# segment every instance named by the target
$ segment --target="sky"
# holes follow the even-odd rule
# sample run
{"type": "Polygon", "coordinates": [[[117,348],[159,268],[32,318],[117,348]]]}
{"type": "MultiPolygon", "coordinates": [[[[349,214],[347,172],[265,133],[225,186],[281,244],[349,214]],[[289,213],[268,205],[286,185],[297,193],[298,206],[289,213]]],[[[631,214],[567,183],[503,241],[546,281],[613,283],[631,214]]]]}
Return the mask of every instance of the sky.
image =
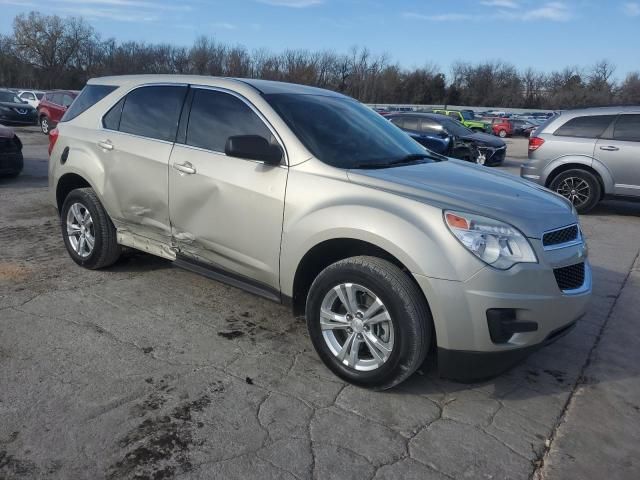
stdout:
{"type": "Polygon", "coordinates": [[[408,68],[434,64],[447,73],[451,64],[457,61],[481,62],[491,60],[504,60],[522,69],[529,67],[546,72],[570,66],[587,67],[605,58],[616,65],[615,77],[622,78],[629,72],[640,70],[640,1],[614,0],[385,0],[20,0],[0,0],[0,33],[10,34],[14,15],[35,10],[45,14],[82,16],[105,38],[190,45],[197,36],[206,35],[228,44],[245,46],[251,49],[265,48],[277,52],[290,48],[347,52],[351,46],[367,47],[373,54],[387,54],[392,61],[408,68]]]}

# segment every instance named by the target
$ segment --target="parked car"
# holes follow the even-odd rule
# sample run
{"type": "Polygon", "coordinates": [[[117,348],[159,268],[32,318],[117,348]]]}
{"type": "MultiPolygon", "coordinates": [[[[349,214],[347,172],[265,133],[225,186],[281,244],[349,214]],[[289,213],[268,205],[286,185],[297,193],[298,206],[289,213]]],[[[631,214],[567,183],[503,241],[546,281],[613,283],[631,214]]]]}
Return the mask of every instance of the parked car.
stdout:
{"type": "Polygon", "coordinates": [[[9,124],[14,125],[32,125],[36,123],[37,115],[36,110],[24,101],[18,97],[16,93],[8,90],[0,90],[0,123],[5,125],[9,124]]]}
{"type": "Polygon", "coordinates": [[[550,119],[533,133],[529,140],[528,162],[521,166],[521,176],[549,188],[570,200],[579,213],[586,213],[593,209],[599,201],[608,196],[640,199],[640,170],[638,162],[640,157],[640,107],[619,107],[597,108],[566,111],[550,119]]]}
{"type": "Polygon", "coordinates": [[[521,119],[509,119],[512,126],[512,135],[517,136],[522,136],[529,137],[532,131],[536,129],[538,125],[536,125],[529,121],[521,119]]]}
{"type": "Polygon", "coordinates": [[[434,109],[433,113],[444,115],[448,116],[458,121],[468,128],[476,132],[484,132],[491,133],[491,128],[490,124],[480,120],[476,120],[474,114],[469,112],[468,110],[463,111],[451,110],[434,109]]]}
{"type": "Polygon", "coordinates": [[[169,259],[180,266],[292,306],[295,314],[305,313],[310,338],[323,363],[337,375],[351,383],[377,389],[387,389],[408,378],[423,362],[432,347],[442,376],[459,379],[486,378],[510,367],[525,355],[567,333],[584,312],[591,293],[591,271],[575,211],[569,201],[529,182],[468,163],[430,153],[385,119],[353,99],[331,91],[297,85],[258,80],[166,75],[146,75],[92,79],[50,137],[49,179],[51,200],[60,212],[62,240],[75,263],[94,270],[116,262],[124,245],[169,259]]]}
{"type": "Polygon", "coordinates": [[[511,120],[504,118],[493,118],[492,121],[492,130],[493,134],[502,138],[505,138],[514,134],[514,126],[511,120]]]}
{"type": "Polygon", "coordinates": [[[394,124],[407,132],[412,138],[428,148],[443,155],[489,166],[501,165],[506,155],[506,145],[503,141],[484,133],[474,132],[450,117],[438,114],[419,113],[411,114],[395,114],[387,117],[394,124]]]}
{"type": "Polygon", "coordinates": [[[18,97],[33,107],[37,108],[41,100],[45,93],[46,92],[35,90],[22,90],[18,92],[18,97]]]}
{"type": "Polygon", "coordinates": [[[0,176],[7,176],[11,177],[19,175],[23,168],[22,144],[20,140],[13,130],[7,127],[0,125],[0,176]]]}
{"type": "Polygon", "coordinates": [[[77,92],[68,90],[58,90],[47,92],[42,98],[38,107],[38,119],[42,132],[48,135],[51,130],[56,126],[72,103],[77,96],[77,92]]]}

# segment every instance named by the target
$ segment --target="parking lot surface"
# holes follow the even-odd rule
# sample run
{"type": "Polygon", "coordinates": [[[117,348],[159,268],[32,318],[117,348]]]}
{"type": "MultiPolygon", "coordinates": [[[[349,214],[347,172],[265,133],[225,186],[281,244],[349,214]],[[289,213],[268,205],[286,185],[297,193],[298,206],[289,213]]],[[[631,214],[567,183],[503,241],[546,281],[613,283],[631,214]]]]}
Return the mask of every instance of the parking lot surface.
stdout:
{"type": "MultiPolygon", "coordinates": [[[[411,379],[389,392],[375,393],[344,384],[321,364],[311,346],[303,320],[294,318],[288,309],[239,290],[173,267],[169,261],[131,252],[111,269],[90,272],[75,265],[63,249],[58,218],[47,200],[46,138],[35,129],[17,129],[24,143],[25,171],[19,178],[0,182],[0,479],[44,478],[69,479],[170,478],[417,479],[640,478],[640,366],[640,319],[637,312],[640,295],[640,204],[605,202],[581,221],[589,244],[594,273],[594,295],[589,311],[571,334],[535,354],[510,372],[485,383],[465,385],[439,379],[428,361],[411,379]]],[[[511,139],[505,170],[516,174],[527,149],[524,139],[511,139]]]]}

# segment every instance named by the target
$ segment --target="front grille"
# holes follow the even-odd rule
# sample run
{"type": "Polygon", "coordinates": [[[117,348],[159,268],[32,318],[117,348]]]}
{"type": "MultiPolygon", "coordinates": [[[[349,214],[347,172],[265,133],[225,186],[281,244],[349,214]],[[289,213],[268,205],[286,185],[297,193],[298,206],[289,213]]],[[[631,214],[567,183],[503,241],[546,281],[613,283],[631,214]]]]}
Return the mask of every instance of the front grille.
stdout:
{"type": "Polygon", "coordinates": [[[547,247],[566,243],[577,240],[579,235],[579,230],[577,225],[573,225],[571,226],[549,232],[545,233],[543,236],[543,246],[547,247]]]}
{"type": "Polygon", "coordinates": [[[582,263],[577,264],[565,267],[554,269],[554,274],[559,288],[563,291],[578,289],[584,284],[585,276],[585,264],[582,263]]]}

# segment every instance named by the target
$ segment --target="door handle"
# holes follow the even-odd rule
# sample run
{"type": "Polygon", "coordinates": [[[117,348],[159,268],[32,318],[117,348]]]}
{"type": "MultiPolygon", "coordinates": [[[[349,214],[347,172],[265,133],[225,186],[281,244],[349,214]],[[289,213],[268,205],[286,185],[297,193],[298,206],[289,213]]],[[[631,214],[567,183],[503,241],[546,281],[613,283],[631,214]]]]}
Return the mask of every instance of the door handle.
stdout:
{"type": "Polygon", "coordinates": [[[186,162],[182,164],[178,164],[174,163],[173,168],[178,171],[185,174],[194,174],[196,173],[196,169],[194,168],[190,162],[186,162]]]}
{"type": "Polygon", "coordinates": [[[110,140],[105,140],[107,141],[99,141],[97,142],[98,146],[106,150],[113,150],[114,147],[110,140]]]}
{"type": "Polygon", "coordinates": [[[618,147],[612,146],[600,146],[600,149],[604,151],[618,151],[619,149],[618,147]]]}

